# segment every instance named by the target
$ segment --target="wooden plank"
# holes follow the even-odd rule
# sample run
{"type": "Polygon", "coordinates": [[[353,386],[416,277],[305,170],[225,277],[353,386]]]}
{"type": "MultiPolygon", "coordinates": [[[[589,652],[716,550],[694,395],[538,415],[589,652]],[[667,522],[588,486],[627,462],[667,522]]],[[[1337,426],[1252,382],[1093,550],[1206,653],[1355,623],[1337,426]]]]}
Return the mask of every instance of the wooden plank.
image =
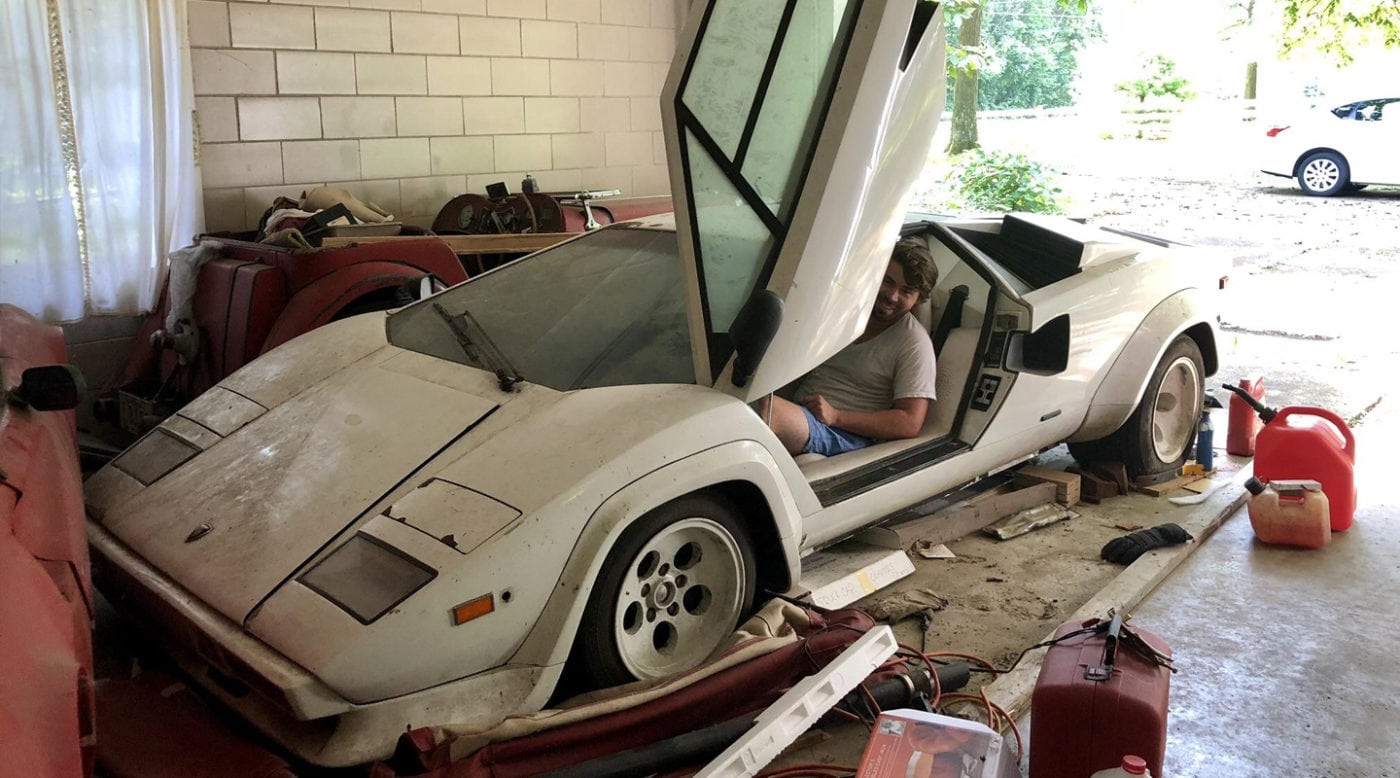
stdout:
{"type": "Polygon", "coordinates": [[[1026,509],[1054,501],[1056,489],[1052,483],[1038,483],[1028,488],[1004,493],[988,492],[925,517],[912,520],[889,528],[899,536],[902,547],[907,548],[917,541],[924,541],[933,545],[950,542],[976,531],[1000,519],[1026,509]]]}
{"type": "Polygon", "coordinates": [[[1115,481],[1105,479],[1091,473],[1085,472],[1081,474],[1081,498],[1087,501],[1098,501],[1116,496],[1120,493],[1118,485],[1115,481]]]}
{"type": "Polygon", "coordinates": [[[1037,466],[1025,466],[1016,471],[1013,482],[1019,485],[1028,485],[1038,482],[1049,482],[1055,484],[1057,488],[1055,500],[1065,506],[1071,507],[1080,501],[1080,476],[1074,473],[1037,466]]]}
{"type": "Polygon", "coordinates": [[[552,246],[568,238],[575,237],[578,233],[525,233],[521,234],[452,235],[414,235],[347,237],[327,237],[322,242],[322,247],[326,248],[409,241],[435,240],[447,243],[458,255],[472,255],[502,253],[528,253],[552,246]]]}
{"type": "Polygon", "coordinates": [[[1133,487],[1135,490],[1154,497],[1159,497],[1200,479],[1200,475],[1183,475],[1162,483],[1150,485],[1138,486],[1133,487]]]}
{"type": "Polygon", "coordinates": [[[1213,479],[1206,477],[1184,485],[1187,490],[1197,494],[1203,493],[1213,488],[1213,479]]]}
{"type": "Polygon", "coordinates": [[[1117,482],[1120,494],[1127,494],[1132,490],[1125,466],[1122,462],[1095,462],[1087,465],[1085,470],[1093,475],[1117,482]]]}

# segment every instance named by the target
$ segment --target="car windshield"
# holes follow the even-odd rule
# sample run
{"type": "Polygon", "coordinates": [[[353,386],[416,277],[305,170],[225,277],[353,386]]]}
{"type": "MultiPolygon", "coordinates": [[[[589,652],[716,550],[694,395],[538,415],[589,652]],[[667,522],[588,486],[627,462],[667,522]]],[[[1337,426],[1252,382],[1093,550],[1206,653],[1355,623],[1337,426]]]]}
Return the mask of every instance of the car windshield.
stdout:
{"type": "Polygon", "coordinates": [[[449,319],[471,323],[469,337],[489,344],[526,381],[561,390],[650,383],[694,383],[694,378],[676,236],[673,232],[620,224],[518,260],[390,315],[387,336],[395,346],[495,372],[501,366],[485,360],[480,349],[464,348],[449,319]]]}

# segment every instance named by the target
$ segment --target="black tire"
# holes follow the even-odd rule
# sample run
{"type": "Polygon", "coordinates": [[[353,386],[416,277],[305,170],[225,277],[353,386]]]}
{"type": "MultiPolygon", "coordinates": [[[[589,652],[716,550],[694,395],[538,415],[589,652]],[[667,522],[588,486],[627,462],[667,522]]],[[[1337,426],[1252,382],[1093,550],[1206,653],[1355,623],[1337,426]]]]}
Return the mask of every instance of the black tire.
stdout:
{"type": "Polygon", "coordinates": [[[1203,361],[1199,347],[1189,336],[1181,335],[1169,346],[1150,377],[1142,399],[1127,420],[1109,436],[1096,440],[1069,444],[1070,453],[1083,464],[1099,461],[1121,461],[1131,477],[1152,476],[1174,471],[1184,463],[1191,448],[1204,397],[1203,376],[1203,361]]]}
{"type": "Polygon", "coordinates": [[[1298,165],[1296,178],[1302,190],[1309,195],[1329,197],[1334,195],[1346,188],[1350,180],[1349,166],[1345,158],[1335,152],[1321,151],[1305,157],[1298,165]]]}
{"type": "Polygon", "coordinates": [[[756,587],[756,567],[750,534],[737,509],[728,500],[713,494],[697,494],[675,500],[649,512],[627,529],[606,558],[585,609],[573,653],[582,684],[599,689],[641,679],[669,676],[698,664],[716,648],[750,612],[756,587]]]}

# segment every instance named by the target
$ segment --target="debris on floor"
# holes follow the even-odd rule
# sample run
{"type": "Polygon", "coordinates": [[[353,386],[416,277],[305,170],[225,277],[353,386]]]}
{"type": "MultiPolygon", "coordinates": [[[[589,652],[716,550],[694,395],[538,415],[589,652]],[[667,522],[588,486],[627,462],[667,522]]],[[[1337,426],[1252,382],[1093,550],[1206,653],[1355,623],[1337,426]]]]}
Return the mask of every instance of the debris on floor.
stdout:
{"type": "Polygon", "coordinates": [[[1005,487],[987,491],[928,515],[887,528],[876,528],[877,532],[893,532],[900,548],[908,548],[917,542],[929,545],[945,544],[1023,510],[1048,503],[1056,499],[1057,485],[1047,481],[1034,483],[1025,488],[1004,491],[1005,487]]]}
{"type": "Polygon", "coordinates": [[[941,610],[949,604],[948,599],[929,589],[916,589],[894,593],[867,603],[864,608],[877,622],[894,623],[918,613],[941,610]]]}
{"type": "Polygon", "coordinates": [[[984,532],[1002,540],[1013,538],[1066,519],[1077,517],[1078,514],[1061,505],[1054,503],[1047,503],[1017,513],[982,529],[984,532]]]}
{"type": "Polygon", "coordinates": [[[957,557],[944,543],[931,543],[927,541],[920,540],[915,542],[912,550],[922,558],[927,559],[952,559],[957,557]]]}
{"type": "Polygon", "coordinates": [[[488,774],[496,777],[637,775],[694,769],[709,762],[699,775],[724,776],[751,774],[815,725],[830,727],[843,720],[872,722],[881,709],[926,705],[967,685],[971,674],[966,662],[943,662],[899,646],[889,627],[876,625],[869,614],[853,609],[821,613],[775,599],[763,607],[707,663],[680,675],[587,693],[537,713],[509,717],[501,725],[485,731],[443,727],[421,728],[403,734],[393,760],[374,764],[369,778],[415,775],[430,778],[463,778],[488,774]]]}

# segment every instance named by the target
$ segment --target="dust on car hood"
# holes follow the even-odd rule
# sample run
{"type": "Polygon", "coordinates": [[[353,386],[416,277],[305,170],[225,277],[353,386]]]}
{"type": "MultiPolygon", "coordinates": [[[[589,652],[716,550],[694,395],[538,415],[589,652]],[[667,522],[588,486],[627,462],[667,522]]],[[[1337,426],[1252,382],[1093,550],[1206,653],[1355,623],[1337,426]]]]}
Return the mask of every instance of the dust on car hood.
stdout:
{"type": "Polygon", "coordinates": [[[275,407],[156,482],[107,516],[104,525],[142,557],[230,619],[242,622],[259,603],[372,506],[499,405],[509,394],[466,390],[413,369],[412,359],[362,359],[275,407]]]}

